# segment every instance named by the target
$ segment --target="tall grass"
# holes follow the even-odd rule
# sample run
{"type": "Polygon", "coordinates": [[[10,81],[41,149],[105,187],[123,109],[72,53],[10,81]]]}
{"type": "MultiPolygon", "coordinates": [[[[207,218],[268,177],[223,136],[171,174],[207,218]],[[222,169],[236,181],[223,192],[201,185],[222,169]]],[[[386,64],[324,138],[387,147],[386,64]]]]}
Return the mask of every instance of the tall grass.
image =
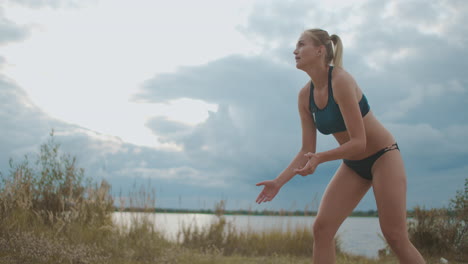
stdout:
{"type": "MultiPolygon", "coordinates": [[[[168,242],[145,219],[135,220],[126,228],[116,227],[112,220],[112,214],[115,210],[114,201],[110,194],[111,186],[104,180],[98,183],[84,177],[84,170],[76,166],[76,158],[60,152],[52,132],[49,140],[39,148],[39,152],[33,161],[27,156],[19,164],[10,159],[10,170],[8,175],[1,174],[0,197],[0,263],[167,263],[178,263],[177,258],[185,255],[173,252],[183,252],[177,246],[168,242]]],[[[143,198],[135,194],[135,198],[130,199],[130,206],[143,198]]]]}
{"type": "Polygon", "coordinates": [[[215,248],[227,256],[233,255],[254,256],[290,255],[307,257],[312,255],[313,238],[311,230],[305,227],[291,228],[285,232],[281,229],[272,229],[264,232],[244,231],[238,231],[232,223],[227,222],[223,214],[225,207],[225,201],[221,201],[215,206],[215,210],[217,217],[215,221],[205,228],[199,228],[193,225],[183,226],[178,235],[181,240],[181,245],[186,247],[204,251],[215,248]]]}
{"type": "Polygon", "coordinates": [[[112,226],[111,212],[113,208],[113,201],[109,193],[110,185],[103,181],[99,184],[94,184],[90,181],[84,182],[84,170],[76,167],[76,158],[59,152],[59,147],[52,135],[45,144],[41,145],[39,153],[33,163],[27,155],[19,164],[10,159],[10,171],[8,175],[1,175],[0,208],[0,232],[1,258],[13,258],[18,263],[49,262],[53,263],[68,262],[73,263],[97,261],[101,261],[103,257],[102,251],[93,242],[95,238],[105,236],[106,228],[112,226]]]}
{"type": "Polygon", "coordinates": [[[10,160],[10,175],[6,177],[2,176],[2,190],[0,194],[0,220],[4,221],[12,228],[21,228],[31,222],[37,221],[46,226],[52,227],[59,232],[76,224],[91,226],[111,225],[111,219],[109,214],[113,209],[113,200],[109,193],[110,186],[107,182],[103,181],[98,185],[83,181],[84,170],[76,167],[76,158],[66,155],[60,155],[59,146],[52,136],[46,144],[41,145],[39,154],[33,167],[27,156],[22,162],[17,164],[10,160]],[[20,218],[11,219],[11,215],[20,216],[20,218]]]}

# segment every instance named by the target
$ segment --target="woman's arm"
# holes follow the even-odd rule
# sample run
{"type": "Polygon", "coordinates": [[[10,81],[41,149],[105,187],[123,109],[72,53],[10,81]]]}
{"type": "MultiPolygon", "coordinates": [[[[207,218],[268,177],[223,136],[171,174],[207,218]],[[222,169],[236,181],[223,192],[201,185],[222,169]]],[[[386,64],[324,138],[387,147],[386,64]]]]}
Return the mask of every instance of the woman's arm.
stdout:
{"type": "Polygon", "coordinates": [[[281,187],[296,175],[296,169],[303,166],[308,162],[308,157],[304,155],[307,153],[316,151],[316,129],[315,124],[309,109],[309,84],[300,90],[298,101],[298,105],[302,129],[302,148],[289,165],[284,171],[280,173],[278,177],[273,180],[264,181],[256,184],[259,186],[265,186],[255,201],[259,203],[270,201],[274,198],[279,191],[281,187]]]}
{"type": "Polygon", "coordinates": [[[298,108],[301,122],[302,132],[302,146],[299,152],[289,165],[275,180],[282,186],[297,174],[295,170],[298,168],[303,167],[308,161],[308,157],[304,154],[311,153],[316,153],[316,141],[317,135],[315,123],[309,108],[310,82],[305,87],[303,87],[299,93],[298,100],[298,108]]]}

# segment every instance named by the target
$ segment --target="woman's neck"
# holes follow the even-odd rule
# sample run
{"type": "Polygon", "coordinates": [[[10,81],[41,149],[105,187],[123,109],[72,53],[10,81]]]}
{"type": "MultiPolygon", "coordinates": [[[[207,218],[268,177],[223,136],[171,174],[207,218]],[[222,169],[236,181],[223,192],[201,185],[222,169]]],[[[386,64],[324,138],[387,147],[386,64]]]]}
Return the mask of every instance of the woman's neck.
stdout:
{"type": "Polygon", "coordinates": [[[313,82],[314,86],[314,88],[318,89],[322,89],[328,87],[328,77],[329,65],[322,64],[318,65],[315,65],[304,71],[309,75],[313,82]]]}

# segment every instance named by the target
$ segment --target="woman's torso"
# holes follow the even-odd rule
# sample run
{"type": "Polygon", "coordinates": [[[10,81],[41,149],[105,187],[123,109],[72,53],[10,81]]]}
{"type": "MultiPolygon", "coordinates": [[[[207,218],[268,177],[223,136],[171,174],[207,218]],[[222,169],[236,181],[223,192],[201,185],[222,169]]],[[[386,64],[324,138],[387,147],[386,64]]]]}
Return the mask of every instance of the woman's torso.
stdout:
{"type": "MultiPolygon", "coordinates": [[[[362,153],[358,155],[346,158],[350,159],[361,159],[367,157],[388,146],[394,143],[395,140],[391,134],[376,118],[371,110],[369,110],[363,117],[364,126],[366,135],[366,150],[362,153]]],[[[309,85],[309,99],[312,91],[313,91],[311,104],[321,105],[325,108],[329,105],[333,98],[334,91],[333,80],[332,75],[330,75],[331,81],[331,90],[333,91],[328,92],[323,89],[320,91],[315,91],[310,89],[311,85],[309,85]],[[333,97],[329,98],[329,96],[333,97]]],[[[345,129],[344,131],[332,133],[336,140],[341,145],[350,140],[349,135],[345,129]]],[[[362,99],[365,99],[361,90],[357,84],[351,86],[356,90],[356,95],[360,104],[362,99]]],[[[341,69],[334,69],[340,71],[341,69]]],[[[327,110],[328,109],[324,109],[320,111],[327,110]]]]}

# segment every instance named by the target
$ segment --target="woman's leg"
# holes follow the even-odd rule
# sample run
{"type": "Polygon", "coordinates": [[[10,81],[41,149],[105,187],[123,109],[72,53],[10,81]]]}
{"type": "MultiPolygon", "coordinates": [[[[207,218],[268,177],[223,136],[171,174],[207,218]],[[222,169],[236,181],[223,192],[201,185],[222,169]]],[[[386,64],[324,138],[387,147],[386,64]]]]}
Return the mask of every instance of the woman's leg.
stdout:
{"type": "Polygon", "coordinates": [[[356,206],[371,186],[371,182],[360,177],[352,170],[344,164],[341,165],[329,184],[322,198],[317,216],[313,225],[314,242],[313,253],[313,263],[322,264],[335,263],[335,248],[334,237],[339,227],[356,206]]]}
{"type": "Polygon", "coordinates": [[[421,255],[409,240],[407,231],[406,206],[406,176],[403,161],[399,151],[393,150],[384,154],[374,163],[373,170],[373,188],[379,215],[379,220],[382,232],[392,250],[397,256],[401,263],[416,264],[425,263],[421,255]]]}

